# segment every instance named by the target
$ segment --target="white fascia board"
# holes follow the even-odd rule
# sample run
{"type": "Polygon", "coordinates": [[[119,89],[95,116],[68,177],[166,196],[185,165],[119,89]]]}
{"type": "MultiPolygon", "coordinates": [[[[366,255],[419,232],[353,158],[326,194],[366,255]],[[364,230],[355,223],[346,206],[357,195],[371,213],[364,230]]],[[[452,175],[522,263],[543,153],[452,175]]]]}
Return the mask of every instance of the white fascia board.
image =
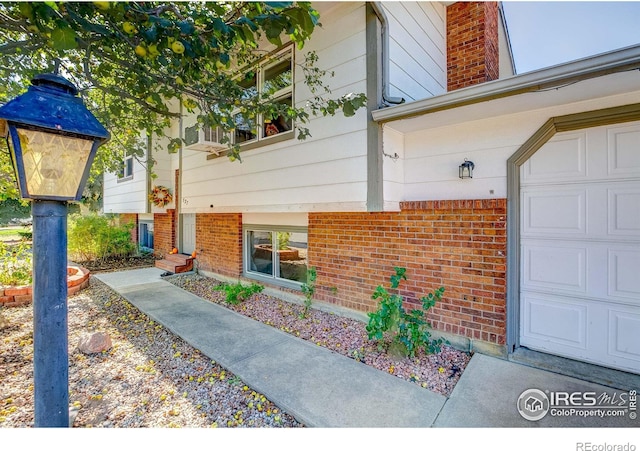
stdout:
{"type": "Polygon", "coordinates": [[[372,112],[373,120],[382,123],[428,114],[434,112],[516,95],[528,92],[554,88],[578,81],[602,76],[618,72],[636,69],[640,69],[640,46],[633,46],[603,54],[503,79],[488,82],[464,88],[441,95],[414,102],[376,110],[372,112]]]}

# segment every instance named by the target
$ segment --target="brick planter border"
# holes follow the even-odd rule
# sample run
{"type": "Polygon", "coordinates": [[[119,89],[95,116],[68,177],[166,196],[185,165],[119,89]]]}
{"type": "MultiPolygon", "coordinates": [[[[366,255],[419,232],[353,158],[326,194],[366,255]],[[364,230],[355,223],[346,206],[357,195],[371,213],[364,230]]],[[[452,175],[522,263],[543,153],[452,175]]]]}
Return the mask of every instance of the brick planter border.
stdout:
{"type": "MultiPolygon", "coordinates": [[[[32,286],[11,286],[9,287],[0,287],[0,306],[10,307],[27,305],[32,302],[32,286]]],[[[83,289],[89,286],[90,271],[83,267],[77,266],[68,266],[67,271],[67,275],[68,296],[74,295],[83,289]]]]}

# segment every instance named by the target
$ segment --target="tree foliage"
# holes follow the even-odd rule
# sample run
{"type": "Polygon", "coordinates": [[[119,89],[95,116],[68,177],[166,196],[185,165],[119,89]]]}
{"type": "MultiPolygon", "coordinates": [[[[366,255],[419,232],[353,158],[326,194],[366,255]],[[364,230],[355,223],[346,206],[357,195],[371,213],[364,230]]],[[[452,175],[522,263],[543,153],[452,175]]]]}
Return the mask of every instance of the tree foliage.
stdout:
{"type": "MultiPolygon", "coordinates": [[[[349,94],[332,99],[325,79],[331,75],[317,68],[317,54],[308,52],[304,61],[296,61],[313,96],[302,106],[286,106],[259,95],[243,97],[242,78],[249,66],[265,56],[267,47],[276,48],[289,40],[302,48],[320,22],[318,12],[307,2],[6,2],[0,3],[0,74],[4,82],[4,89],[0,90],[0,103],[21,93],[35,74],[57,70],[77,86],[87,105],[112,134],[112,140],[102,149],[94,166],[94,174],[101,174],[103,170],[115,171],[124,154],[143,156],[148,143],[139,137],[142,130],[156,138],[164,137],[171,119],[179,116],[180,110],[197,114],[199,125],[219,126],[226,131],[233,130],[235,113],[283,115],[296,123],[299,139],[311,134],[305,126],[311,115],[332,115],[341,110],[348,117],[365,104],[364,94],[349,94]]],[[[6,184],[6,155],[0,158],[0,184],[6,184]]],[[[175,137],[164,146],[170,151],[176,151],[181,143],[175,137]]],[[[239,149],[229,145],[228,155],[233,159],[239,159],[239,149]]]]}

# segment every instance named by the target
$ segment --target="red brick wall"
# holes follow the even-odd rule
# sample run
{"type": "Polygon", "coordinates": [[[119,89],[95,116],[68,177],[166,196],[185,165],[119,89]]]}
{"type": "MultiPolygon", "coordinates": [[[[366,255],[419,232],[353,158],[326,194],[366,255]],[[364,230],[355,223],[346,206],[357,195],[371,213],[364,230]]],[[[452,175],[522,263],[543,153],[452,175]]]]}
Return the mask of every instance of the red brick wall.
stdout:
{"type": "Polygon", "coordinates": [[[119,214],[119,223],[122,225],[130,223],[134,225],[131,231],[131,237],[133,242],[137,244],[138,242],[138,214],[133,214],[128,213],[124,214],[119,214]]]}
{"type": "Polygon", "coordinates": [[[394,273],[393,266],[406,267],[408,280],[400,284],[401,292],[409,302],[417,306],[420,297],[440,286],[446,287],[444,297],[431,311],[428,318],[435,329],[501,345],[505,343],[506,327],[506,199],[492,200],[431,201],[402,203],[401,212],[371,213],[309,213],[309,265],[317,268],[317,299],[362,311],[375,311],[378,303],[370,298],[377,285],[389,286],[389,277],[394,273]]]}
{"type": "Polygon", "coordinates": [[[175,209],[167,209],[165,213],[154,213],[154,254],[157,256],[163,256],[169,253],[176,246],[175,225],[175,209]]]}
{"type": "Polygon", "coordinates": [[[499,58],[498,25],[499,15],[497,2],[457,2],[447,7],[447,69],[448,91],[454,90],[499,78],[499,58]]]}
{"type": "Polygon", "coordinates": [[[229,214],[196,214],[196,232],[197,254],[199,269],[214,272],[232,277],[239,277],[242,272],[242,214],[237,213],[229,214]]]}

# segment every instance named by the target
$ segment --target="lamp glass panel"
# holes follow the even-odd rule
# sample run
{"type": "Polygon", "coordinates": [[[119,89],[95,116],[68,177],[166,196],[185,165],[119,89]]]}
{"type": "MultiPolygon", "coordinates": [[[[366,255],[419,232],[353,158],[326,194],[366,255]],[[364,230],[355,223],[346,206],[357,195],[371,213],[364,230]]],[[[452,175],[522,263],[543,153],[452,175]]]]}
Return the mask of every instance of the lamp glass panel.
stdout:
{"type": "Polygon", "coordinates": [[[75,198],[91,151],[93,141],[89,140],[32,130],[20,129],[18,131],[22,152],[26,183],[29,194],[33,197],[42,196],[49,196],[75,198]]]}
{"type": "MultiPolygon", "coordinates": [[[[7,142],[14,172],[18,185],[20,185],[19,172],[18,169],[16,156],[12,140],[10,137],[10,133],[7,138],[7,142]]],[[[22,195],[22,187],[20,186],[19,187],[22,195]]]]}

